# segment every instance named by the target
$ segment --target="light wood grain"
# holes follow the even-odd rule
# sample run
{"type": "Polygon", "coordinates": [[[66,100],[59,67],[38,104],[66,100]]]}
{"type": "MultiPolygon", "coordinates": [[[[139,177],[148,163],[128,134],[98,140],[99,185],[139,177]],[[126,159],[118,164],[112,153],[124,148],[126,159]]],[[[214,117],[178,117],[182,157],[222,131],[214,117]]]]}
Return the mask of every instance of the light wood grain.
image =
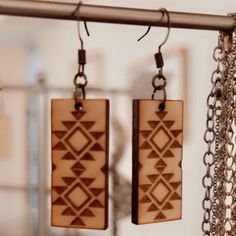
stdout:
{"type": "Polygon", "coordinates": [[[109,104],[107,100],[84,100],[78,101],[83,104],[83,109],[79,111],[74,110],[74,99],[60,99],[56,100],[52,100],[52,105],[51,109],[52,115],[52,226],[79,228],[94,229],[106,229],[108,224],[108,151],[109,129],[109,104]]]}
{"type": "Polygon", "coordinates": [[[134,100],[133,105],[133,174],[132,223],[139,224],[152,223],[179,219],[181,218],[182,192],[182,168],[181,170],[183,135],[183,101],[166,101],[166,108],[163,112],[158,109],[160,101],[152,100],[134,100]]]}

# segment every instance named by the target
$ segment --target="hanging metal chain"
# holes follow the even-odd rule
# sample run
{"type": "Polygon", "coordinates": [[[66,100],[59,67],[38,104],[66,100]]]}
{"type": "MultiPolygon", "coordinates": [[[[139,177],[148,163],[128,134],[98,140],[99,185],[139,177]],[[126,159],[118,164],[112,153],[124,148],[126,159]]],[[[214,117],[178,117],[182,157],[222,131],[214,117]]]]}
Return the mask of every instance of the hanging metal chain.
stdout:
{"type": "MultiPolygon", "coordinates": [[[[230,63],[229,77],[231,77],[233,92],[232,97],[233,95],[232,114],[232,124],[233,128],[231,129],[236,129],[236,81],[235,77],[236,67],[235,60],[236,62],[236,30],[235,28],[232,46],[232,51],[230,60],[229,65],[230,63]]],[[[233,183],[231,191],[232,196],[231,213],[231,234],[228,235],[235,235],[236,229],[236,151],[233,156],[232,171],[231,182],[233,183]]],[[[236,26],[236,15],[235,13],[233,14],[228,14],[234,18],[234,23],[236,26]]],[[[235,136],[234,139],[235,141],[235,136]]]]}
{"type": "Polygon", "coordinates": [[[206,173],[203,179],[203,186],[205,189],[205,196],[203,202],[204,216],[202,226],[203,236],[231,236],[235,235],[236,229],[236,168],[235,139],[234,131],[235,127],[236,109],[236,81],[234,77],[236,72],[236,31],[235,31],[232,39],[230,33],[220,33],[218,41],[218,46],[214,49],[213,58],[217,63],[217,68],[213,73],[211,78],[212,88],[207,100],[208,111],[207,116],[206,131],[204,136],[204,140],[207,144],[208,148],[204,156],[203,161],[206,167],[206,173]]]}
{"type": "Polygon", "coordinates": [[[217,235],[216,232],[219,232],[219,227],[221,227],[219,217],[223,217],[222,206],[223,202],[218,200],[220,195],[221,197],[223,193],[223,189],[221,185],[222,177],[219,173],[219,168],[222,163],[221,156],[219,153],[222,147],[221,139],[222,131],[221,123],[222,107],[222,98],[223,88],[224,72],[226,68],[224,64],[226,58],[226,54],[222,43],[223,41],[223,36],[221,32],[218,39],[218,45],[215,49],[213,54],[213,58],[216,63],[217,61],[217,69],[213,73],[211,79],[212,82],[215,86],[214,92],[215,100],[214,114],[215,116],[215,127],[213,127],[215,134],[215,149],[213,165],[214,165],[213,184],[212,210],[212,219],[211,232],[213,236],[217,235]]]}
{"type": "Polygon", "coordinates": [[[203,178],[202,183],[205,190],[205,196],[203,200],[202,204],[204,211],[202,226],[203,235],[208,236],[215,235],[215,226],[216,222],[215,213],[213,218],[211,217],[212,211],[216,212],[216,198],[213,199],[212,190],[214,184],[214,192],[217,187],[214,183],[216,178],[216,176],[213,177],[213,171],[215,159],[214,143],[216,136],[215,129],[214,131],[215,122],[216,104],[217,102],[216,97],[216,93],[218,84],[221,80],[222,73],[220,70],[220,64],[222,60],[222,55],[221,57],[222,52],[221,43],[221,37],[219,37],[218,46],[215,48],[213,56],[214,60],[218,62],[217,68],[213,73],[211,78],[212,88],[208,96],[207,101],[207,106],[208,108],[207,113],[206,130],[204,136],[204,140],[207,144],[207,150],[203,158],[204,165],[206,166],[206,173],[203,178]],[[219,56],[215,56],[218,51],[219,56]]]}

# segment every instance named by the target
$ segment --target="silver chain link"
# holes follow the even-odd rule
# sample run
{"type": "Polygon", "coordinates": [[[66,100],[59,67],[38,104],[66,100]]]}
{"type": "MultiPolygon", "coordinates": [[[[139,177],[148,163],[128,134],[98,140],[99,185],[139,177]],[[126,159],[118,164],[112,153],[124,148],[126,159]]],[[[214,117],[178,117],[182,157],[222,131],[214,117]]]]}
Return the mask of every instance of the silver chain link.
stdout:
{"type": "Polygon", "coordinates": [[[202,203],[204,212],[202,226],[203,236],[236,236],[236,167],[235,138],[234,131],[236,123],[236,85],[234,76],[236,72],[236,30],[231,39],[231,34],[220,33],[218,40],[218,46],[214,49],[213,58],[217,63],[217,68],[212,74],[211,78],[212,88],[207,99],[207,115],[206,130],[204,136],[204,140],[207,145],[207,150],[203,157],[203,161],[206,168],[206,174],[204,175],[202,183],[205,190],[205,196],[202,203]]]}

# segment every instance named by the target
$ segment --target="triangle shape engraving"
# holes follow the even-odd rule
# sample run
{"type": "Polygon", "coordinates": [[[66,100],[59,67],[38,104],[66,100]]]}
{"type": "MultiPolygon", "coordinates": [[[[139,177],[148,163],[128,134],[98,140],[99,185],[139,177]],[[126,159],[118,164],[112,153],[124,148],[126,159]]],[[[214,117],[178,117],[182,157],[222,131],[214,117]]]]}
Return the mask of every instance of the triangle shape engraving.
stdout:
{"type": "Polygon", "coordinates": [[[53,187],[52,187],[59,195],[64,192],[67,188],[68,187],[60,186],[55,186],[53,187]]]}
{"type": "Polygon", "coordinates": [[[152,148],[148,142],[146,141],[141,145],[140,149],[145,149],[143,150],[150,149],[152,148]]]}
{"type": "Polygon", "coordinates": [[[142,168],[143,167],[141,163],[139,161],[138,164],[138,170],[139,172],[142,168]]]}
{"type": "Polygon", "coordinates": [[[159,210],[155,204],[151,204],[151,206],[149,207],[147,211],[150,212],[154,211],[158,211],[159,210]]]}
{"type": "Polygon", "coordinates": [[[170,150],[167,150],[163,156],[163,157],[167,158],[171,158],[175,156],[174,155],[170,150]]]}
{"type": "Polygon", "coordinates": [[[53,135],[54,133],[58,139],[62,139],[65,135],[67,132],[65,131],[53,131],[53,135]]]}
{"type": "Polygon", "coordinates": [[[145,192],[147,192],[152,185],[150,184],[146,184],[138,186],[145,192]]]}
{"type": "Polygon", "coordinates": [[[88,186],[92,184],[92,181],[93,183],[95,179],[93,178],[81,178],[81,180],[85,186],[88,186]]]}
{"type": "Polygon", "coordinates": [[[56,168],[56,166],[53,162],[52,164],[52,170],[53,172],[56,168]]]}
{"type": "Polygon", "coordinates": [[[103,150],[102,146],[98,143],[95,143],[91,148],[90,150],[93,151],[103,151],[103,150]]]}
{"type": "Polygon", "coordinates": [[[180,143],[175,140],[170,147],[173,148],[180,148],[183,147],[179,144],[180,143]]]}
{"type": "Polygon", "coordinates": [[[170,183],[171,186],[176,190],[181,184],[181,182],[174,182],[170,183]]]}
{"type": "Polygon", "coordinates": [[[69,152],[67,152],[63,157],[62,159],[65,160],[76,160],[76,158],[69,152]]]}
{"type": "Polygon", "coordinates": [[[69,130],[77,123],[74,121],[64,121],[62,122],[63,124],[67,129],[68,130],[69,130]]]}
{"type": "Polygon", "coordinates": [[[161,212],[159,213],[158,214],[155,218],[155,220],[161,220],[166,219],[166,216],[161,212]]]}
{"type": "Polygon", "coordinates": [[[84,222],[78,217],[76,217],[71,223],[71,225],[84,226],[85,226],[84,222]]]}
{"type": "Polygon", "coordinates": [[[71,112],[74,117],[78,120],[79,120],[87,113],[83,111],[74,111],[72,112],[71,112]]]}
{"type": "Polygon", "coordinates": [[[92,122],[89,121],[87,122],[81,122],[82,126],[87,130],[88,130],[96,123],[94,122],[90,121],[92,122]]]}
{"type": "Polygon", "coordinates": [[[167,112],[163,111],[165,112],[156,112],[156,114],[162,121],[164,118],[167,114],[167,112]]]}
{"type": "Polygon", "coordinates": [[[84,170],[77,169],[73,169],[73,173],[74,172],[76,176],[80,176],[84,171],[84,170]]]}
{"type": "Polygon", "coordinates": [[[162,166],[164,167],[158,167],[157,165],[156,170],[160,173],[162,173],[166,167],[162,166]]]}
{"type": "Polygon", "coordinates": [[[96,195],[96,197],[100,195],[104,190],[105,189],[95,188],[91,188],[90,190],[95,197],[96,195]]]}
{"type": "Polygon", "coordinates": [[[85,170],[84,166],[81,166],[83,165],[79,162],[76,162],[71,168],[72,171],[78,176],[80,176],[85,170]]]}
{"type": "Polygon", "coordinates": [[[175,122],[176,121],[163,121],[165,125],[169,130],[170,126],[171,128],[172,126],[175,122]]]}
{"type": "Polygon", "coordinates": [[[53,148],[53,150],[67,150],[65,146],[62,142],[58,142],[53,148]]]}
{"type": "Polygon", "coordinates": [[[150,198],[146,195],[140,200],[140,203],[150,203],[151,202],[150,198]]]}
{"type": "Polygon", "coordinates": [[[76,162],[73,166],[72,168],[74,169],[78,169],[85,170],[84,166],[79,162],[76,162]]]}
{"type": "Polygon", "coordinates": [[[80,215],[80,216],[87,217],[94,217],[94,215],[92,211],[88,208],[84,210],[80,215]]]}
{"type": "Polygon", "coordinates": [[[172,135],[176,138],[177,137],[179,136],[180,133],[181,135],[182,131],[183,130],[171,130],[172,135]]]}
{"type": "Polygon", "coordinates": [[[168,210],[173,209],[173,207],[171,203],[167,202],[163,207],[162,210],[168,210]]]}
{"type": "Polygon", "coordinates": [[[149,159],[154,158],[160,158],[160,157],[155,151],[151,151],[151,152],[148,156],[147,158],[151,158],[149,159]]]}
{"type": "Polygon", "coordinates": [[[181,200],[181,198],[176,192],[174,193],[173,193],[170,199],[171,200],[181,200]]]}
{"type": "Polygon", "coordinates": [[[74,211],[69,207],[67,207],[62,213],[62,215],[71,216],[75,216],[76,215],[74,211]]]}
{"type": "Polygon", "coordinates": [[[140,131],[141,135],[145,138],[148,138],[149,136],[152,132],[153,131],[140,131]]]}
{"type": "Polygon", "coordinates": [[[53,205],[67,205],[65,201],[60,197],[56,199],[52,204],[53,205]]]}
{"type": "Polygon", "coordinates": [[[156,182],[154,181],[160,176],[157,174],[151,174],[153,175],[149,175],[147,176],[152,183],[156,182]]]}
{"type": "Polygon", "coordinates": [[[103,132],[90,132],[91,135],[97,140],[101,138],[105,133],[103,132]]]}
{"type": "Polygon", "coordinates": [[[97,200],[95,200],[89,205],[90,207],[99,208],[104,208],[104,207],[101,203],[101,202],[96,199],[97,200]]]}
{"type": "Polygon", "coordinates": [[[178,164],[179,167],[182,168],[182,159],[178,164]]]}
{"type": "Polygon", "coordinates": [[[169,173],[165,173],[167,174],[163,174],[163,176],[165,179],[165,180],[169,181],[174,175],[175,174],[169,173]]]}
{"type": "Polygon", "coordinates": [[[64,181],[68,186],[72,184],[76,179],[77,178],[71,177],[64,177],[62,178],[64,181]]]}
{"type": "Polygon", "coordinates": [[[167,166],[165,162],[163,160],[159,160],[156,164],[156,166],[165,166],[166,167],[167,166]]]}
{"type": "Polygon", "coordinates": [[[94,161],[95,160],[91,154],[90,153],[86,153],[81,159],[81,160],[88,161],[94,161]]]}
{"type": "Polygon", "coordinates": [[[107,174],[108,169],[108,165],[106,164],[102,167],[100,168],[102,169],[100,169],[102,173],[107,174]]]}
{"type": "Polygon", "coordinates": [[[148,125],[149,124],[151,128],[155,129],[156,127],[160,122],[161,121],[148,121],[148,125]]]}

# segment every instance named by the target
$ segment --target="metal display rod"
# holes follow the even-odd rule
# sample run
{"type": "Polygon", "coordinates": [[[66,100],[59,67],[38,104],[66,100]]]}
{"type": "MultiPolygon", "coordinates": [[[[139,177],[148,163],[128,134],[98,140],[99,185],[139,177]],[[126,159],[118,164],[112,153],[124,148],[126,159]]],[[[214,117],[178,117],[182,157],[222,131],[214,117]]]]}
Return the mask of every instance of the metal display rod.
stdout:
{"type": "MultiPolygon", "coordinates": [[[[82,4],[79,11],[80,20],[85,21],[110,23],[125,24],[136,25],[159,26],[166,26],[167,22],[167,17],[164,17],[162,21],[158,22],[162,15],[162,13],[155,10],[129,8],[113,7],[82,4]]],[[[34,17],[69,20],[77,20],[76,14],[73,14],[77,6],[76,4],[69,3],[42,1],[14,0],[0,0],[0,14],[18,16],[34,17]]],[[[187,28],[192,29],[232,31],[234,28],[234,21],[231,17],[227,16],[203,14],[178,12],[171,12],[170,10],[171,27],[176,28],[187,28]]]]}

